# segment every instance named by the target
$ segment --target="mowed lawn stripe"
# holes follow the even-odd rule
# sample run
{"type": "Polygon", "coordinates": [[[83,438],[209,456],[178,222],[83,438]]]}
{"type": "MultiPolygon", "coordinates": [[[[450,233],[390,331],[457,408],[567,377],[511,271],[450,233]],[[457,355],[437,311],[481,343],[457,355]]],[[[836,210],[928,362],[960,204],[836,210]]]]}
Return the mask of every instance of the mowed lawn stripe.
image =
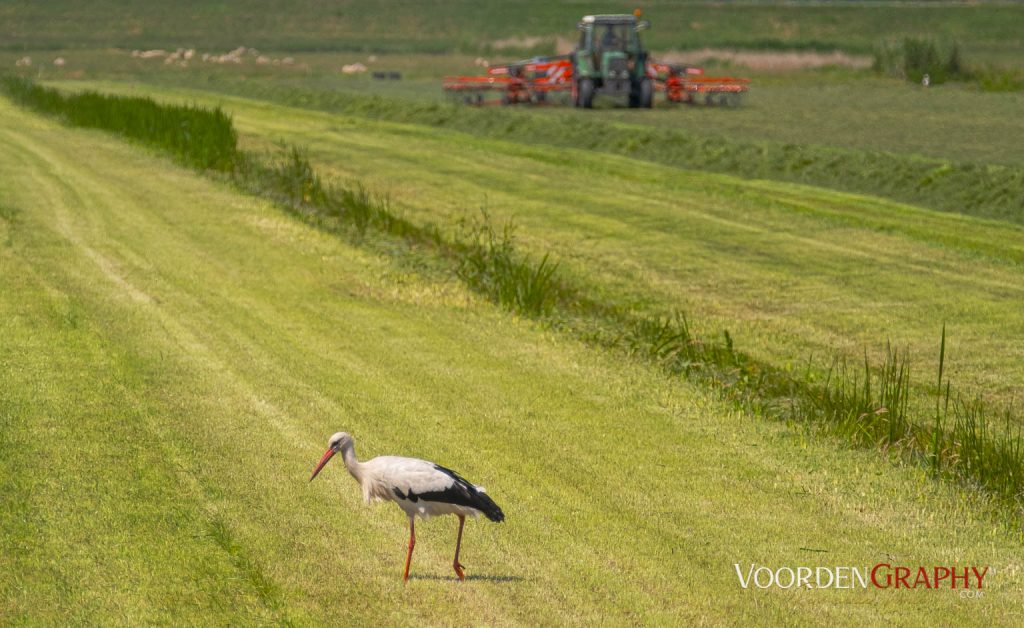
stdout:
{"type": "MultiPolygon", "coordinates": [[[[182,585],[219,600],[225,621],[460,623],[723,622],[729,615],[750,621],[895,620],[910,612],[935,621],[956,617],[1009,623],[1021,582],[1012,568],[1020,546],[974,501],[953,487],[931,483],[923,471],[891,468],[874,453],[849,451],[737,413],[693,387],[564,340],[475,298],[455,283],[422,275],[302,225],[266,203],[243,196],[102,133],[63,128],[0,102],[0,133],[9,149],[0,155],[3,199],[19,216],[3,260],[44,278],[65,297],[117,367],[135,375],[120,378],[121,396],[86,373],[80,385],[122,417],[134,406],[146,433],[123,433],[73,404],[60,419],[114,447],[156,441],[160,447],[113,467],[100,461],[68,479],[80,496],[76,502],[37,501],[43,539],[61,534],[48,518],[64,508],[92,525],[138,525],[129,516],[109,522],[94,509],[122,473],[165,470],[153,508],[171,521],[184,502],[211,530],[196,541],[221,566],[223,595],[198,576],[182,585]],[[485,485],[510,516],[501,526],[475,521],[468,527],[464,558],[471,580],[460,586],[450,580],[454,521],[439,520],[420,526],[414,566],[421,577],[401,586],[404,519],[394,507],[362,508],[357,488],[339,465],[310,485],[307,477],[329,434],[339,428],[355,433],[360,456],[394,453],[435,458],[485,485]],[[814,562],[868,566],[891,555],[913,564],[983,564],[1000,570],[985,598],[968,607],[953,595],[889,595],[876,591],[743,591],[731,563],[781,565],[814,562]],[[828,549],[827,560],[800,548],[828,549]]],[[[24,613],[78,603],[82,620],[103,620],[115,605],[127,622],[163,618],[146,605],[145,590],[127,587],[115,601],[107,590],[84,582],[62,594],[28,587],[20,601],[24,613]]],[[[148,574],[187,571],[166,548],[190,549],[175,533],[151,529],[139,542],[155,556],[139,561],[115,544],[128,583],[148,574]]],[[[61,351],[88,363],[93,355],[54,333],[36,345],[26,322],[11,327],[6,369],[61,351]]],[[[5,404],[23,442],[46,442],[45,402],[19,383],[17,403],[5,404]]],[[[32,283],[10,298],[7,285],[29,273],[1,274],[3,308],[27,322],[48,291],[32,283]]],[[[77,565],[95,559],[91,545],[63,547],[76,561],[54,564],[47,581],[77,576],[77,565]]],[[[58,374],[44,368],[34,379],[50,384],[58,402],[68,398],[58,374]]],[[[25,567],[0,575],[5,590],[16,588],[25,567]]],[[[19,482],[35,476],[35,467],[18,466],[19,482]]]]}
{"type": "MultiPolygon", "coordinates": [[[[153,374],[142,364],[105,340],[102,320],[84,303],[89,287],[59,281],[52,264],[89,264],[52,232],[37,229],[36,218],[19,212],[8,246],[0,250],[0,382],[0,421],[3,425],[0,484],[4,507],[0,513],[5,576],[0,577],[0,618],[5,622],[54,624],[102,619],[116,623],[230,621],[242,615],[262,622],[279,619],[212,539],[211,513],[202,497],[180,472],[154,422],[157,411],[139,392],[153,374]],[[24,259],[25,247],[32,247],[31,260],[24,259]]],[[[14,143],[5,143],[6,166],[20,157],[14,143]]],[[[32,171],[18,167],[22,177],[32,171]]]]}

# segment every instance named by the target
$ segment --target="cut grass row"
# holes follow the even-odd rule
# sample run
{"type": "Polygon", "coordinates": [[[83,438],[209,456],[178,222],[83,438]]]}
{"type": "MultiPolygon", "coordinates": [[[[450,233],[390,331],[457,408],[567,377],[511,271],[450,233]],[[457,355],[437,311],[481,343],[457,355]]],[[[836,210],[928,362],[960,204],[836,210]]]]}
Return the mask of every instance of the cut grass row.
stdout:
{"type": "MultiPolygon", "coordinates": [[[[312,216],[321,227],[354,226],[362,235],[369,227],[437,249],[442,255],[458,260],[458,274],[472,288],[520,314],[544,318],[553,326],[590,343],[646,358],[670,372],[704,382],[746,410],[838,431],[857,444],[896,450],[912,462],[929,466],[935,475],[955,478],[979,487],[1008,505],[1013,521],[1024,506],[1024,451],[1019,422],[1006,411],[1005,421],[995,426],[992,411],[980,399],[966,400],[957,392],[951,399],[949,382],[944,381],[940,359],[938,391],[946,384],[946,400],[942,411],[937,401],[933,424],[908,413],[908,399],[911,394],[908,358],[890,350],[884,365],[873,368],[865,355],[863,378],[834,362],[821,382],[817,377],[826,369],[809,364],[806,373],[798,376],[736,350],[727,331],[722,342],[694,337],[685,318],[653,319],[619,309],[594,297],[592,288],[557,277],[547,255],[535,263],[515,250],[509,229],[499,235],[486,223],[476,228],[471,239],[449,240],[438,226],[417,227],[393,214],[387,205],[364,192],[324,185],[305,157],[294,148],[283,160],[267,164],[241,152],[233,170],[238,184],[287,202],[291,210],[312,216]]],[[[16,93],[37,95],[49,114],[60,101],[68,108],[107,100],[82,100],[83,95],[63,96],[54,90],[38,87],[16,93]]],[[[162,136],[154,135],[152,144],[163,146],[162,136]]],[[[30,96],[21,101],[32,107],[30,96]]],[[[150,101],[144,106],[161,106],[150,101]]],[[[221,117],[219,110],[208,114],[221,117]]]]}
{"type": "Polygon", "coordinates": [[[552,335],[538,325],[502,313],[450,280],[439,281],[410,261],[418,249],[387,238],[378,244],[408,253],[393,257],[370,254],[374,230],[361,248],[302,224],[274,207],[102,133],[60,126],[0,100],[0,205],[13,220],[0,219],[0,258],[0,487],[6,507],[0,510],[0,623],[446,624],[459,623],[769,624],[861,621],[1014,624],[1020,617],[1020,542],[1009,539],[970,496],[915,469],[882,469],[875,454],[838,448],[769,422],[751,420],[692,385],[552,335]],[[356,433],[361,456],[399,452],[443,461],[484,483],[510,516],[503,526],[469,523],[463,551],[471,578],[461,586],[449,579],[454,528],[441,519],[418,528],[417,578],[402,586],[404,522],[396,508],[361,508],[359,492],[342,469],[311,485],[305,482],[328,434],[339,428],[356,433]],[[886,559],[926,565],[969,564],[992,566],[984,597],[969,602],[941,592],[741,590],[732,564],[823,564],[869,566],[886,559]]]}

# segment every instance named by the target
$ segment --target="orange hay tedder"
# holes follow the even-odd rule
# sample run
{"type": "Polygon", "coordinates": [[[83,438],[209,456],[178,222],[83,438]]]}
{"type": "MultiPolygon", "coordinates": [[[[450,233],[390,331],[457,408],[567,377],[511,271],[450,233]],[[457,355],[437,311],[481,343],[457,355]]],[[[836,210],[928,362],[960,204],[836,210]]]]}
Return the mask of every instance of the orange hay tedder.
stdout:
{"type": "Polygon", "coordinates": [[[569,55],[534,59],[489,67],[486,76],[465,76],[445,77],[443,85],[446,94],[455,101],[470,104],[538,104],[555,102],[551,94],[560,93],[576,107],[591,108],[596,97],[605,96],[622,99],[635,108],[652,108],[655,92],[663,92],[668,103],[697,103],[737,106],[750,81],[741,78],[705,76],[702,69],[690,66],[657,63],[651,60],[640,39],[640,33],[651,25],[637,11],[632,15],[587,15],[579,22],[580,38],[576,49],[569,55]]]}

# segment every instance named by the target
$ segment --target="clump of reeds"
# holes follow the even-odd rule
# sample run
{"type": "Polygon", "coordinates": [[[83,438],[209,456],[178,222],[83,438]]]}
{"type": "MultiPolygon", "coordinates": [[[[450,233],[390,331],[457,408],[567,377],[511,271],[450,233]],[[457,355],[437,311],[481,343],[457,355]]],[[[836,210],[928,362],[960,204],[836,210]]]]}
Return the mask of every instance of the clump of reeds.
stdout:
{"type": "Polygon", "coordinates": [[[618,335],[606,334],[601,344],[612,347],[718,390],[724,397],[751,411],[839,434],[854,445],[878,448],[930,469],[936,477],[953,478],[979,488],[1003,501],[1019,514],[1024,507],[1024,441],[1020,421],[1011,410],[995,411],[980,398],[966,398],[953,392],[951,383],[945,378],[946,338],[944,327],[941,335],[934,416],[914,415],[912,401],[911,360],[908,352],[888,344],[881,365],[874,365],[866,355],[859,366],[834,358],[826,369],[815,369],[811,363],[804,371],[792,371],[765,363],[736,350],[727,331],[720,341],[707,341],[693,332],[687,318],[680,313],[663,316],[635,316],[619,312],[606,319],[606,324],[622,331],[618,335]],[[993,415],[1000,415],[1001,421],[993,421],[993,415]]]}
{"type": "Polygon", "coordinates": [[[850,368],[846,362],[834,360],[827,372],[824,383],[818,391],[811,387],[800,401],[807,416],[833,423],[838,430],[860,445],[875,445],[884,447],[905,443],[912,430],[908,410],[910,394],[910,367],[909,354],[887,345],[885,359],[880,367],[873,368],[866,355],[860,368],[850,368]]]}
{"type": "Polygon", "coordinates": [[[375,195],[360,184],[350,187],[325,182],[312,166],[306,151],[294,146],[285,146],[275,155],[263,157],[241,152],[232,176],[237,185],[252,193],[267,197],[304,216],[330,220],[336,225],[353,228],[358,235],[364,235],[371,228],[391,235],[429,242],[436,240],[436,235],[412,224],[392,211],[387,195],[375,195]]]}
{"type": "Polygon", "coordinates": [[[456,273],[468,286],[484,294],[497,303],[525,315],[538,316],[549,314],[558,299],[559,286],[556,277],[558,265],[546,254],[535,262],[527,256],[519,254],[515,249],[513,224],[508,221],[501,230],[495,230],[485,212],[481,220],[463,222],[463,231],[457,244],[460,251],[456,273]]]}

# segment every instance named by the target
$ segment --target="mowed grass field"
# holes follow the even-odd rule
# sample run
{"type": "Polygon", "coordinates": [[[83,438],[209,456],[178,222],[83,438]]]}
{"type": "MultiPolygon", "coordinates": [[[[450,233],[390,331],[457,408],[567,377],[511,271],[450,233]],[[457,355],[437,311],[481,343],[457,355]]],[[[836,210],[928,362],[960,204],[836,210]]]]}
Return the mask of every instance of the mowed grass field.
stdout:
{"type": "MultiPolygon", "coordinates": [[[[457,283],[394,262],[296,221],[283,212],[102,133],[71,130],[0,102],[0,422],[0,486],[6,505],[0,512],[0,622],[349,623],[693,623],[946,622],[1013,625],[1021,620],[1020,542],[973,497],[914,468],[894,468],[871,452],[854,451],[740,414],[699,389],[563,339],[467,294],[457,283]],[[419,527],[413,581],[400,584],[405,518],[392,506],[363,508],[355,485],[339,465],[308,485],[308,474],[331,432],[352,431],[361,456],[395,453],[436,459],[484,485],[509,515],[506,524],[471,523],[463,556],[470,578],[460,586],[449,570],[455,522],[440,519],[419,527]],[[732,564],[872,566],[881,560],[910,565],[988,565],[985,597],[968,601],[948,591],[742,590],[732,564]]],[[[712,241],[744,233],[776,251],[850,251],[825,265],[871,256],[847,235],[843,242],[784,241],[749,207],[744,222],[717,216],[707,204],[749,202],[807,219],[788,196],[871,209],[877,202],[818,191],[675,172],[671,177],[645,165],[567,154],[571,163],[548,157],[566,179],[550,192],[553,203],[573,203],[584,174],[620,177],[632,194],[654,195],[628,222],[614,206],[578,205],[578,229],[606,234],[560,250],[570,271],[590,257],[601,262],[598,279],[654,305],[682,279],[657,269],[672,251],[700,261],[697,244],[674,241],[642,267],[614,234],[632,234],[636,246],[661,250],[658,238],[687,232],[659,194],[688,209],[712,241]],[[687,189],[704,200],[678,199],[687,189]]],[[[451,136],[465,155],[425,156],[444,139],[422,129],[341,119],[232,100],[230,108],[251,146],[289,133],[307,134],[318,165],[383,186],[405,172],[394,202],[417,218],[438,217],[476,203],[450,197],[475,180],[460,171],[473,166],[490,175],[522,164],[520,179],[548,152],[451,136]],[[425,162],[438,173],[432,182],[424,179],[425,162]]],[[[975,263],[975,285],[1014,285],[1007,260],[1018,254],[1009,242],[992,258],[973,258],[952,245],[891,236],[888,265],[918,250],[936,255],[921,262],[975,263]]],[[[556,209],[520,193],[514,203],[526,243],[539,249],[560,242],[556,209]]],[[[509,193],[489,192],[488,206],[498,215],[511,214],[509,193]]],[[[903,210],[939,232],[951,216],[920,216],[903,210]]],[[[1002,226],[981,224],[996,241],[1002,226]]]]}
{"type": "Polygon", "coordinates": [[[514,220],[523,244],[537,256],[549,252],[562,264],[562,272],[601,285],[603,294],[623,305],[654,313],[683,309],[708,336],[727,328],[741,348],[772,364],[800,366],[809,360],[826,363],[833,354],[857,361],[866,353],[878,358],[889,341],[912,352],[915,383],[924,386],[934,382],[942,324],[948,331],[947,372],[960,388],[1006,405],[1021,397],[1024,372],[1024,323],[1023,230],[1020,226],[925,210],[880,199],[789,184],[698,173],[600,153],[524,145],[431,128],[286,108],[268,103],[188,91],[86,83],[88,87],[224,106],[233,116],[246,146],[269,150],[279,140],[308,147],[316,166],[340,181],[362,181],[416,221],[450,226],[486,208],[496,222],[514,220]]]}
{"type": "MultiPolygon", "coordinates": [[[[664,106],[647,113],[618,108],[599,112],[601,119],[619,123],[651,125],[663,129],[683,130],[696,135],[755,141],[768,141],[802,145],[818,145],[922,156],[954,161],[1013,165],[1024,165],[1024,146],[1008,138],[1024,136],[1024,122],[1017,113],[1024,107],[1024,92],[984,93],[972,86],[948,84],[934,90],[908,85],[898,80],[880,78],[869,73],[846,73],[810,72],[786,75],[753,74],[752,88],[739,108],[664,106]]],[[[747,76],[752,73],[743,67],[708,70],[710,74],[747,76]]],[[[569,117],[577,112],[548,107],[542,113],[569,117]]]]}

